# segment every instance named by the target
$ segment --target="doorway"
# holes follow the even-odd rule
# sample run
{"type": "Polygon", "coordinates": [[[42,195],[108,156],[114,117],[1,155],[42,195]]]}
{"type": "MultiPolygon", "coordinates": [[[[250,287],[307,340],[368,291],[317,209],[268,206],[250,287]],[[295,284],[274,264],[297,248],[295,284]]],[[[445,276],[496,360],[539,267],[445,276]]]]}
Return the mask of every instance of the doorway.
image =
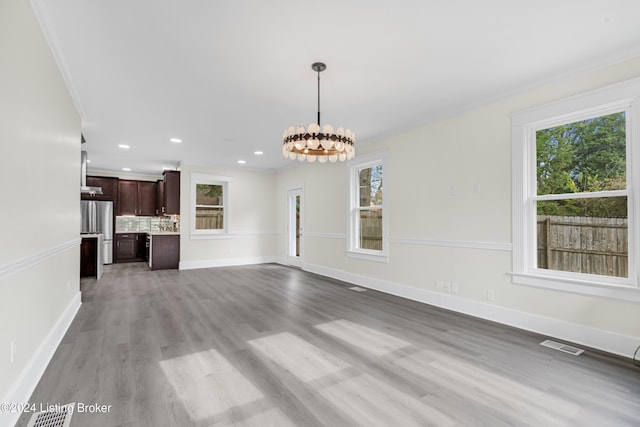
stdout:
{"type": "Polygon", "coordinates": [[[302,267],[303,243],[303,192],[302,188],[298,188],[287,191],[287,209],[288,213],[287,236],[287,263],[297,267],[302,267]]]}

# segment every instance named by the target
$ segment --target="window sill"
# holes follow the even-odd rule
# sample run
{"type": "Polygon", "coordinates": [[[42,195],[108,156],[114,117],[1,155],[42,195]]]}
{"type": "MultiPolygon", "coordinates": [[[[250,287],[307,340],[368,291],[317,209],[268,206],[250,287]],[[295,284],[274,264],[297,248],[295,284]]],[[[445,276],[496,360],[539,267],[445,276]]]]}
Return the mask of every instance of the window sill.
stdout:
{"type": "Polygon", "coordinates": [[[347,257],[357,259],[382,263],[389,263],[389,258],[387,254],[379,253],[365,252],[349,250],[345,252],[347,257]]]}
{"type": "Polygon", "coordinates": [[[631,284],[617,284],[602,282],[552,276],[533,273],[511,273],[513,283],[519,285],[531,286],[541,288],[578,294],[628,301],[640,302],[640,289],[631,284]]]}

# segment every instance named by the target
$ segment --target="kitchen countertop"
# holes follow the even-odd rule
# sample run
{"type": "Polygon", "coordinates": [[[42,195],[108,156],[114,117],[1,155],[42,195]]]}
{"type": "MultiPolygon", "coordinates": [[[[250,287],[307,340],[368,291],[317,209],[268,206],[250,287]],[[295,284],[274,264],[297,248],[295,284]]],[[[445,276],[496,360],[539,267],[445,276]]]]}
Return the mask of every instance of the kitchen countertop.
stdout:
{"type": "Polygon", "coordinates": [[[130,231],[116,231],[115,234],[139,234],[160,235],[179,235],[180,233],[181,232],[163,231],[154,230],[156,231],[143,230],[139,230],[133,231],[134,230],[130,231]]]}
{"type": "Polygon", "coordinates": [[[81,233],[81,238],[97,238],[104,235],[101,233],[81,233]]]}
{"type": "Polygon", "coordinates": [[[178,231],[147,231],[146,233],[152,236],[159,235],[180,235],[180,232],[178,231]]]}

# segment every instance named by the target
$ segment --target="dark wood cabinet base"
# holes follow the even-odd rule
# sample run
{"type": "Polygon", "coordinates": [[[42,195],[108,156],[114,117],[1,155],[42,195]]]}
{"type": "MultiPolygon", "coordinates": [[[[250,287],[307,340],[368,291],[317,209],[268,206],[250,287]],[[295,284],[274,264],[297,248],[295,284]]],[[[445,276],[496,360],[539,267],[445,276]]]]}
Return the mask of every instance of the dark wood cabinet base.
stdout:
{"type": "Polygon", "coordinates": [[[97,277],[98,268],[97,264],[98,242],[98,238],[82,238],[81,243],[81,248],[80,273],[80,277],[97,277]]]}
{"type": "Polygon", "coordinates": [[[178,269],[179,265],[180,249],[180,235],[153,235],[151,239],[151,255],[150,266],[152,270],[174,269],[178,269]]]}
{"type": "Polygon", "coordinates": [[[115,263],[145,261],[146,243],[146,233],[117,233],[115,236],[115,263]]]}

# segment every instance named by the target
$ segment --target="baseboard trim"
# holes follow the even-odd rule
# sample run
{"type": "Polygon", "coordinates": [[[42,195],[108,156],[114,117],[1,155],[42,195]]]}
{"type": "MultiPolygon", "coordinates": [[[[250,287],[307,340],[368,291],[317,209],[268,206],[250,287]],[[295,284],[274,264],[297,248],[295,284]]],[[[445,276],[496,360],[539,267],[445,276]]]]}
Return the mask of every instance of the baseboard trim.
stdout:
{"type": "MultiPolygon", "coordinates": [[[[8,403],[18,403],[28,402],[31,396],[64,336],[76,315],[81,305],[81,294],[79,291],[72,300],[56,323],[42,342],[2,401],[8,403]]],[[[16,412],[4,412],[0,411],[0,425],[14,425],[18,420],[21,414],[16,412]]]]}
{"type": "Polygon", "coordinates": [[[305,263],[303,269],[310,272],[412,300],[487,320],[499,323],[577,344],[597,349],[628,358],[632,358],[638,343],[638,338],[564,321],[463,298],[453,295],[440,293],[370,277],[312,264],[305,263]]]}
{"type": "Polygon", "coordinates": [[[179,270],[183,270],[207,268],[235,266],[260,264],[276,262],[276,257],[268,257],[253,257],[231,258],[226,258],[192,261],[181,261],[179,264],[179,270]]]}

